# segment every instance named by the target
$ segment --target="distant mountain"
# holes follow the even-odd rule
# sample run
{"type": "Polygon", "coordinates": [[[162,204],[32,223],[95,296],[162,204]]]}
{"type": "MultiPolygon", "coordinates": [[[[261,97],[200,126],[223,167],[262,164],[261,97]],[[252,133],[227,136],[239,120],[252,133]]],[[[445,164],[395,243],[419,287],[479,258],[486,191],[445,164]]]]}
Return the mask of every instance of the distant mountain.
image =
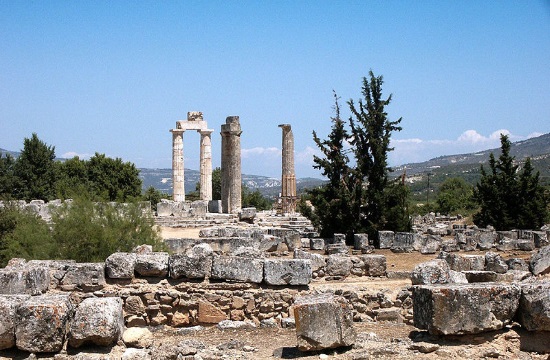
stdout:
{"type": "MultiPolygon", "coordinates": [[[[172,169],[156,169],[140,168],[140,177],[143,182],[143,188],[145,189],[151,186],[163,192],[170,194],[172,193],[172,169]]],[[[258,189],[265,196],[271,198],[276,198],[281,190],[281,179],[263,176],[243,174],[242,179],[243,183],[252,190],[258,189]]],[[[189,169],[185,169],[184,175],[186,192],[190,192],[196,188],[196,184],[200,181],[200,171],[189,169]]],[[[299,193],[305,188],[309,188],[321,185],[324,181],[320,179],[310,178],[297,179],[297,192],[299,193]]]]}

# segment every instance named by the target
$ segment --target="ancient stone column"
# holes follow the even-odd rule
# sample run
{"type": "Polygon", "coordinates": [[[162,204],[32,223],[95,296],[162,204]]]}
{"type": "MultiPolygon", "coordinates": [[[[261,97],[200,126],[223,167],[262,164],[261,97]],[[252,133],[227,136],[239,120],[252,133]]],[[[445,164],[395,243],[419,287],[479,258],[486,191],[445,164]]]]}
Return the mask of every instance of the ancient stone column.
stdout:
{"type": "Polygon", "coordinates": [[[183,137],[184,131],[177,129],[170,130],[173,136],[172,170],[173,170],[172,178],[173,182],[173,201],[185,201],[184,171],[183,141],[183,137]]]}
{"type": "Polygon", "coordinates": [[[241,183],[242,179],[241,168],[241,148],[240,141],[241,129],[238,116],[230,116],[226,118],[226,124],[221,125],[222,145],[222,153],[221,170],[222,184],[221,188],[222,206],[223,213],[238,213],[241,208],[241,183]]]}
{"type": "Polygon", "coordinates": [[[211,135],[213,131],[209,129],[200,131],[201,138],[200,141],[200,199],[209,201],[212,200],[212,154],[211,135]]]}
{"type": "Polygon", "coordinates": [[[294,213],[296,208],[297,195],[296,194],[296,180],[294,164],[294,138],[290,124],[281,124],[282,131],[282,186],[281,197],[282,213],[294,213]]]}

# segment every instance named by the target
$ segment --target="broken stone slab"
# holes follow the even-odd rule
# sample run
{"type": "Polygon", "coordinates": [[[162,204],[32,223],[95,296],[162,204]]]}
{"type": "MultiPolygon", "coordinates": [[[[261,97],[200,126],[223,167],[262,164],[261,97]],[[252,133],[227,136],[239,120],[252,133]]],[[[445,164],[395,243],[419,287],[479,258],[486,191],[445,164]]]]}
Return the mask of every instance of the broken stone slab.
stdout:
{"type": "Polygon", "coordinates": [[[531,251],[535,249],[535,245],[534,240],[522,239],[521,239],[517,241],[516,246],[518,250],[527,251],[531,251]]]}
{"type": "Polygon", "coordinates": [[[26,267],[29,268],[33,267],[36,268],[50,268],[50,283],[49,288],[52,289],[57,288],[61,279],[65,276],[67,269],[68,265],[76,263],[74,260],[31,260],[26,263],[26,267]]]}
{"type": "Polygon", "coordinates": [[[521,286],[521,295],[517,315],[518,321],[523,327],[529,331],[550,331],[550,281],[538,281],[521,286]]]}
{"type": "Polygon", "coordinates": [[[76,348],[86,344],[94,344],[100,346],[107,346],[116,344],[123,334],[124,328],[124,323],[122,307],[122,299],[115,297],[108,297],[104,298],[88,298],[83,300],[78,306],[73,319],[70,325],[69,340],[69,345],[76,348]]]}
{"type": "Polygon", "coordinates": [[[341,255],[345,255],[349,254],[349,248],[344,244],[329,244],[325,246],[325,253],[328,255],[335,255],[339,254],[341,255]]]}
{"type": "Polygon", "coordinates": [[[502,274],[507,272],[508,270],[508,265],[507,265],[505,260],[501,257],[501,255],[494,252],[487,252],[485,255],[485,269],[488,271],[495,271],[493,272],[502,274]]]}
{"type": "Polygon", "coordinates": [[[252,223],[254,220],[256,216],[256,208],[252,207],[248,207],[250,208],[242,208],[240,212],[238,213],[240,222],[241,221],[248,222],[252,223]]]}
{"type": "Polygon", "coordinates": [[[277,259],[273,260],[267,258],[264,262],[264,280],[267,285],[307,285],[311,282],[312,272],[311,261],[303,259],[277,259]]]}
{"type": "MultiPolygon", "coordinates": [[[[258,250],[264,252],[262,251],[268,252],[272,252],[276,251],[278,246],[282,241],[280,238],[270,235],[263,235],[261,240],[260,241],[258,250]]],[[[307,239],[307,240],[309,244],[310,239],[307,239]]]]}
{"type": "Polygon", "coordinates": [[[197,319],[199,323],[206,324],[216,324],[228,319],[227,315],[221,310],[209,302],[207,301],[201,301],[199,302],[197,319]]]}
{"type": "Polygon", "coordinates": [[[365,268],[365,275],[373,277],[381,277],[386,276],[386,271],[387,267],[386,258],[384,255],[362,255],[360,258],[364,264],[365,268]]]}
{"type": "Polygon", "coordinates": [[[411,275],[411,281],[413,285],[438,284],[445,284],[449,282],[449,273],[450,269],[449,265],[446,260],[440,259],[434,259],[429,261],[416,265],[411,275]]]}
{"type": "Polygon", "coordinates": [[[331,276],[342,276],[346,277],[350,275],[351,270],[353,266],[352,260],[349,256],[335,255],[329,255],[327,260],[325,269],[326,275],[331,276]]]}
{"type": "Polygon", "coordinates": [[[263,259],[259,259],[233,256],[216,256],[213,258],[212,269],[212,278],[214,279],[243,282],[260,283],[263,281],[263,259]]]}
{"type": "Polygon", "coordinates": [[[69,320],[73,312],[73,308],[69,299],[69,295],[43,295],[31,297],[20,305],[17,310],[15,335],[16,339],[16,345],[18,349],[34,353],[57,352],[63,348],[69,320]]]}
{"type": "Polygon", "coordinates": [[[510,324],[518,308],[521,291],[520,286],[513,284],[505,284],[490,283],[486,284],[464,284],[442,285],[431,285],[415,286],[413,290],[413,304],[414,326],[426,330],[433,335],[454,335],[473,334],[502,329],[505,325],[510,324]]]}
{"type": "Polygon", "coordinates": [[[484,271],[485,269],[485,256],[483,255],[463,255],[463,257],[469,264],[469,269],[466,271],[470,270],[477,271],[484,271]]]}
{"type": "Polygon", "coordinates": [[[101,289],[106,285],[105,274],[105,263],[75,263],[67,265],[67,271],[64,277],[60,281],[60,289],[67,291],[79,290],[88,291],[96,291],[101,289]]]}
{"type": "Polygon", "coordinates": [[[369,248],[370,244],[369,243],[368,234],[364,233],[359,233],[361,234],[354,234],[354,249],[357,250],[362,250],[366,248],[369,248]]]}
{"type": "Polygon", "coordinates": [[[533,231],[533,237],[534,243],[536,248],[540,248],[545,246],[550,245],[547,232],[545,231],[533,231]]]}
{"type": "MultiPolygon", "coordinates": [[[[448,252],[442,251],[438,255],[438,259],[443,259],[448,263],[450,270],[459,271],[466,271],[470,270],[470,262],[463,257],[457,254],[452,254],[448,252]]],[[[483,257],[483,263],[485,260],[483,257]]]]}
{"type": "Polygon", "coordinates": [[[449,273],[449,279],[448,283],[453,284],[464,284],[468,283],[468,281],[464,273],[452,270],[450,270],[449,273]]]}
{"type": "Polygon", "coordinates": [[[529,271],[529,267],[528,263],[524,260],[520,258],[511,258],[505,261],[507,265],[509,270],[514,270],[529,271]]]}
{"type": "Polygon", "coordinates": [[[169,264],[170,278],[177,279],[183,278],[188,279],[204,279],[209,277],[212,269],[212,255],[206,255],[208,254],[192,256],[188,254],[173,254],[169,256],[169,264]]]}
{"type": "Polygon", "coordinates": [[[544,247],[539,249],[536,253],[531,256],[530,260],[529,265],[531,272],[535,275],[542,275],[550,273],[550,245],[544,247]]]}
{"type": "Polygon", "coordinates": [[[323,238],[311,238],[310,241],[310,249],[313,250],[324,250],[325,246],[325,239],[323,238]]]}
{"type": "Polygon", "coordinates": [[[395,234],[393,231],[381,230],[383,231],[378,231],[378,235],[379,247],[381,249],[388,249],[392,247],[395,236],[395,234]]]}
{"type": "Polygon", "coordinates": [[[314,351],[354,345],[356,338],[356,333],[353,327],[353,316],[349,305],[346,300],[342,297],[329,294],[318,294],[300,297],[296,299],[294,303],[294,315],[296,328],[297,342],[298,349],[302,351],[314,351]]]}
{"type": "Polygon", "coordinates": [[[426,239],[426,243],[422,246],[420,250],[421,254],[433,254],[437,253],[440,249],[443,241],[440,235],[427,235],[426,239]]]}
{"type": "Polygon", "coordinates": [[[293,253],[293,257],[296,259],[305,259],[310,260],[311,264],[311,267],[312,271],[317,271],[321,269],[324,269],[326,265],[326,261],[324,257],[322,255],[308,252],[300,249],[295,249],[293,253]]]}
{"type": "Polygon", "coordinates": [[[14,347],[16,344],[15,332],[16,322],[16,312],[19,306],[31,296],[29,295],[0,295],[0,350],[8,349],[14,347]]]}
{"type": "Polygon", "coordinates": [[[494,231],[486,230],[475,230],[478,235],[478,248],[481,250],[489,250],[494,247],[497,240],[497,235],[494,231]]]}
{"type": "Polygon", "coordinates": [[[26,267],[22,268],[10,268],[0,269],[0,294],[9,294],[13,295],[20,294],[36,295],[47,292],[50,282],[50,269],[43,267],[26,267]]]}
{"type": "Polygon", "coordinates": [[[134,276],[134,270],[137,257],[137,254],[133,253],[121,252],[111,254],[105,261],[106,274],[108,278],[115,279],[132,279],[134,276]]]}
{"type": "Polygon", "coordinates": [[[138,275],[145,277],[166,277],[168,273],[169,267],[169,254],[165,252],[155,252],[148,254],[137,254],[134,270],[138,275]]]}
{"type": "Polygon", "coordinates": [[[530,271],[514,270],[509,270],[509,271],[503,274],[497,274],[496,281],[499,282],[519,282],[527,279],[533,276],[531,272],[530,271]]]}

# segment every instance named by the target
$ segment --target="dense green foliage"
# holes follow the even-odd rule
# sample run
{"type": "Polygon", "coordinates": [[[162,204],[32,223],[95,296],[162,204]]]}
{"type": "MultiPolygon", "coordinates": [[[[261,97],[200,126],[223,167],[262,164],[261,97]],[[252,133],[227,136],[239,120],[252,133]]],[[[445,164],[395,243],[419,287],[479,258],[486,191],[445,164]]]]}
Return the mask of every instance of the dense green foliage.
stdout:
{"type": "Polygon", "coordinates": [[[4,267],[8,260],[14,257],[21,257],[27,259],[73,259],[80,262],[104,261],[107,256],[118,251],[131,251],[136,245],[147,244],[153,245],[157,251],[162,248],[160,235],[154,226],[154,221],[151,214],[143,209],[139,203],[118,204],[108,203],[95,203],[86,198],[78,197],[74,201],[66,203],[53,213],[51,227],[35,214],[29,211],[20,209],[13,203],[7,203],[5,207],[0,208],[0,265],[4,267]]]}
{"type": "Polygon", "coordinates": [[[67,199],[85,194],[96,201],[130,201],[141,197],[141,181],[138,170],[133,163],[123,161],[119,158],[113,159],[97,153],[88,160],[80,160],[77,156],[64,162],[55,161],[55,148],[41,141],[34,132],[31,138],[24,138],[24,146],[20,156],[16,159],[8,155],[4,157],[0,156],[0,198],[20,199],[28,201],[34,199],[48,201],[56,198],[67,199]]]}
{"type": "Polygon", "coordinates": [[[408,206],[409,191],[403,182],[390,182],[389,177],[390,169],[387,162],[387,153],[393,150],[389,145],[392,132],[402,130],[399,126],[401,118],[395,121],[389,121],[385,108],[391,101],[391,95],[386,99],[382,99],[382,76],[376,77],[371,70],[368,79],[363,77],[362,98],[356,104],[352,99],[347,102],[352,115],[349,119],[349,132],[340,116],[338,98],[335,93],[335,115],[332,119],[332,129],[327,140],[321,140],[314,131],[313,138],[324,157],[314,157],[315,168],[322,170],[322,174],[328,178],[328,183],[316,189],[309,190],[307,196],[302,199],[309,202],[312,206],[311,210],[306,210],[303,201],[299,207],[317,226],[322,236],[330,236],[335,233],[346,233],[349,239],[353,233],[366,232],[375,237],[376,232],[383,229],[401,231],[410,229],[408,206]],[[349,157],[350,153],[355,156],[352,162],[349,157]],[[345,148],[349,142],[351,149],[345,148]]]}
{"type": "Polygon", "coordinates": [[[530,159],[526,160],[522,171],[518,171],[518,165],[514,164],[514,157],[510,156],[510,149],[511,143],[506,135],[501,135],[501,154],[497,161],[491,152],[489,163],[489,173],[481,166],[481,179],[474,189],[474,197],[480,207],[480,211],[474,215],[474,221],[476,225],[484,227],[488,225],[494,226],[497,230],[524,229],[536,229],[541,227],[548,218],[548,199],[543,187],[539,183],[539,173],[533,173],[533,168],[530,159]]]}
{"type": "Polygon", "coordinates": [[[216,167],[212,172],[212,199],[215,200],[221,200],[221,169],[220,167],[216,167]]]}
{"type": "Polygon", "coordinates": [[[241,188],[241,204],[243,208],[248,207],[254,207],[258,210],[268,210],[272,208],[272,202],[261,194],[261,193],[258,189],[251,191],[247,186],[243,184],[241,188]]]}
{"type": "Polygon", "coordinates": [[[455,215],[459,213],[464,214],[470,213],[477,206],[473,200],[473,187],[462,178],[452,177],[454,178],[448,178],[439,186],[436,201],[437,207],[437,211],[443,214],[450,214],[455,215]]]}

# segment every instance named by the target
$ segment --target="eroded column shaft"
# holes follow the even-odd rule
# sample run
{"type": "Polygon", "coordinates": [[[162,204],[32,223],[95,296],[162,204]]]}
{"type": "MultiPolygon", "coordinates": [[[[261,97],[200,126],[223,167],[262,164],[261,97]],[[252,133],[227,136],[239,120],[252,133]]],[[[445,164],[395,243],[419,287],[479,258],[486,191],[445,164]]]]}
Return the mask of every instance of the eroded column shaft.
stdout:
{"type": "Polygon", "coordinates": [[[201,136],[200,145],[200,199],[209,201],[212,200],[212,152],[211,135],[214,130],[204,130],[199,132],[201,136]]]}
{"type": "Polygon", "coordinates": [[[282,187],[281,191],[282,209],[282,213],[295,213],[297,196],[296,191],[296,180],[294,162],[294,139],[291,127],[289,124],[281,124],[282,131],[282,187]]]}
{"type": "Polygon", "coordinates": [[[173,186],[173,201],[185,201],[184,171],[183,139],[184,131],[171,130],[173,136],[172,163],[172,168],[173,172],[172,176],[173,186]]]}
{"type": "Polygon", "coordinates": [[[240,141],[241,129],[238,116],[231,116],[226,118],[226,124],[221,125],[222,145],[222,156],[221,169],[222,185],[221,187],[222,207],[224,213],[238,213],[242,207],[241,200],[241,183],[242,179],[241,168],[241,148],[240,141]]]}

